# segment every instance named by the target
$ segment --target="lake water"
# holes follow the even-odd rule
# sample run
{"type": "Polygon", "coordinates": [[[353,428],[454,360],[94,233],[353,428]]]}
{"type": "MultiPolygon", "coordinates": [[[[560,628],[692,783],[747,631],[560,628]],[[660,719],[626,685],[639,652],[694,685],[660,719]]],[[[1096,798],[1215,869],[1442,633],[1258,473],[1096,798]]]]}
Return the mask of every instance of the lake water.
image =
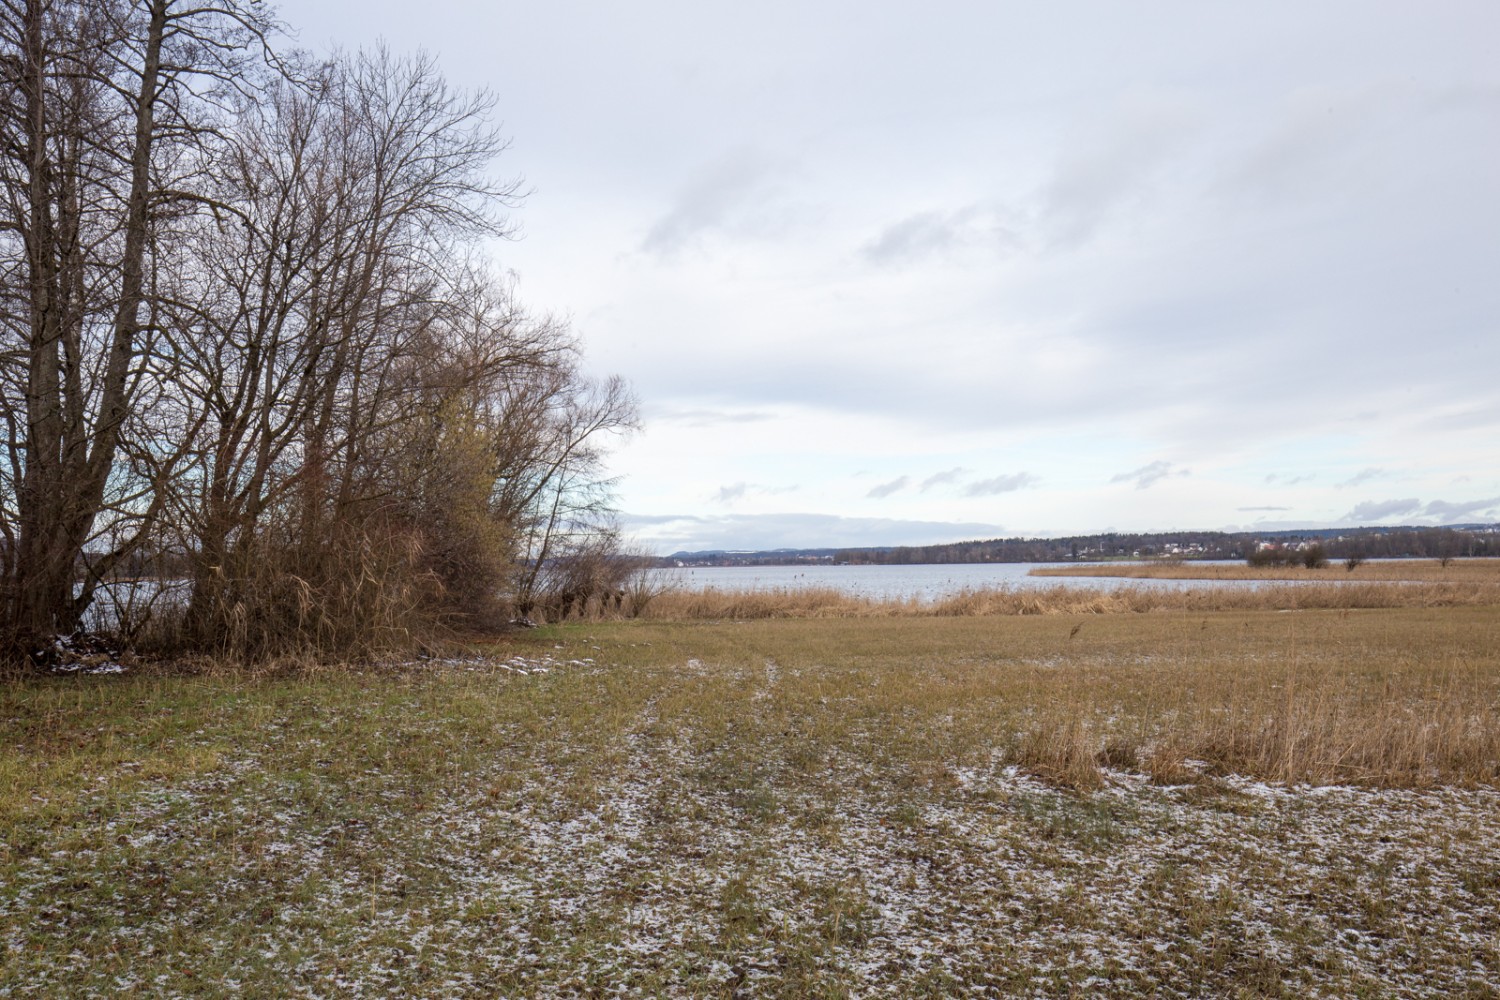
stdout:
{"type": "MultiPolygon", "coordinates": [[[[1257,587],[1316,581],[1256,580],[1159,580],[1112,577],[1035,577],[1027,575],[1035,567],[1089,565],[1070,563],[994,563],[894,566],[872,565],[817,565],[745,567],[705,567],[653,570],[664,581],[684,589],[765,590],[832,588],[856,596],[878,599],[937,599],[965,590],[1004,588],[1017,589],[1063,587],[1109,590],[1124,587],[1162,589],[1196,589],[1206,587],[1257,587]]],[[[153,604],[157,612],[186,602],[188,582],[184,580],[136,581],[102,585],[85,619],[85,628],[112,629],[120,619],[139,616],[143,604],[153,604]]]]}
{"type": "Polygon", "coordinates": [[[857,596],[879,599],[899,599],[914,597],[929,601],[967,589],[1028,588],[1063,586],[1110,590],[1121,587],[1176,589],[1235,586],[1257,588],[1268,582],[1257,580],[1227,581],[1134,579],[1114,577],[1032,577],[1029,571],[1040,566],[1079,565],[1072,563],[993,563],[896,566],[878,565],[827,565],[681,568],[662,571],[665,579],[686,589],[757,590],[832,588],[857,596]]]}

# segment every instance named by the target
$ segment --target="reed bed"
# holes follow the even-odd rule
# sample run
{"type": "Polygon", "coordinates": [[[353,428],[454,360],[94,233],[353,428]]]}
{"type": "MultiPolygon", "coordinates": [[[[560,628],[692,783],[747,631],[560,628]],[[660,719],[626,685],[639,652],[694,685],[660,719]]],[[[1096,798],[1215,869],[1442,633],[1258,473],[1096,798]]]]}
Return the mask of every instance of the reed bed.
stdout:
{"type": "MultiPolygon", "coordinates": [[[[856,595],[832,587],[782,588],[760,590],[707,587],[699,589],[670,589],[656,596],[635,616],[655,621],[733,620],[752,620],[782,618],[830,618],[910,616],[923,613],[923,604],[915,599],[887,600],[856,595]]],[[[626,608],[627,616],[634,609],[626,608]]]]}
{"type": "Polygon", "coordinates": [[[1246,564],[1226,565],[1192,561],[1167,561],[1089,564],[1036,567],[1028,575],[1039,577],[1098,577],[1173,580],[1250,580],[1395,582],[1400,581],[1438,583],[1500,584],[1500,559],[1488,558],[1453,559],[1445,566],[1437,559],[1391,560],[1361,563],[1351,569],[1337,559],[1322,567],[1310,568],[1301,565],[1253,566],[1246,564]]]}
{"type": "MultiPolygon", "coordinates": [[[[1483,606],[1365,610],[1328,608],[1288,616],[1257,610],[1176,610],[1150,615],[969,616],[766,621],[704,627],[693,623],[622,623],[593,626],[605,654],[642,667],[679,657],[712,667],[712,677],[757,680],[766,662],[776,664],[778,690],[798,712],[818,715],[834,743],[844,745],[877,718],[893,758],[919,769],[923,741],[937,741],[957,760],[991,760],[1019,767],[1055,785],[1085,791],[1103,787],[1112,772],[1141,775],[1158,784],[1197,784],[1230,775],[1288,784],[1411,787],[1500,784],[1500,617],[1483,606]],[[819,705],[843,706],[829,717],[819,705]]],[[[732,716],[744,711],[722,694],[702,703],[732,716]]]]}
{"type": "Polygon", "coordinates": [[[583,620],[636,617],[657,621],[747,620],[793,618],[965,617],[969,616],[1146,613],[1165,611],[1226,611],[1444,607],[1500,604],[1500,590],[1475,583],[1388,583],[1274,584],[1259,588],[1227,587],[1184,589],[1153,587],[1083,588],[1061,584],[1049,587],[967,589],[929,602],[913,597],[890,599],[854,595],[832,588],[737,590],[715,588],[668,590],[655,596],[642,607],[627,604],[612,613],[593,605],[583,620]]]}
{"type": "Polygon", "coordinates": [[[1169,673],[1178,692],[1108,701],[1112,686],[1078,671],[1047,687],[1049,693],[1007,754],[1016,765],[1058,787],[1090,792],[1104,786],[1110,773],[1139,773],[1158,785],[1195,785],[1234,775],[1285,784],[1427,787],[1438,785],[1487,786],[1500,781],[1500,712],[1493,697],[1476,697],[1476,691],[1492,687],[1472,670],[1416,672],[1407,676],[1382,678],[1376,687],[1352,681],[1348,668],[1273,663],[1246,672],[1183,663],[1169,673]]]}

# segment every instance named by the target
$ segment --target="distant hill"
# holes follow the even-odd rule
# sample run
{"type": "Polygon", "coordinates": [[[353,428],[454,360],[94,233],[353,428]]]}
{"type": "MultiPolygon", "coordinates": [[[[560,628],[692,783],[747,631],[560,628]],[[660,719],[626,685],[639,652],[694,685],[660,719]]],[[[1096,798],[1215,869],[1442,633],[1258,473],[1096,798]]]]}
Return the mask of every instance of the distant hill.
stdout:
{"type": "Polygon", "coordinates": [[[896,546],[853,548],[786,548],[763,551],[712,550],[675,553],[661,560],[664,564],[702,566],[832,564],[874,564],[897,565],[963,563],[1087,561],[1160,558],[1203,559],[1240,559],[1263,545],[1296,547],[1304,543],[1320,542],[1331,560],[1357,556],[1369,558],[1500,556],[1500,524],[1466,524],[1440,527],[1413,526],[1311,529],[1259,532],[1170,531],[1142,533],[1110,533],[1049,538],[1004,538],[922,546],[896,546]]]}

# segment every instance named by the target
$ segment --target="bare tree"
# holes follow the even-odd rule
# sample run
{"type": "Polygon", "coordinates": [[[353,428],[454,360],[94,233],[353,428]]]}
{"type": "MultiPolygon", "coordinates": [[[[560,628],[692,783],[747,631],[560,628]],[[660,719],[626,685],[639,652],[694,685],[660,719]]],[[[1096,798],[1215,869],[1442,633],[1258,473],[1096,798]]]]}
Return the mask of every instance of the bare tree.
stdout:
{"type": "Polygon", "coordinates": [[[514,592],[518,611],[528,615],[537,604],[565,605],[588,599],[593,591],[615,588],[606,563],[619,549],[612,498],[613,481],[603,474],[604,444],[608,435],[637,427],[637,405],[625,382],[615,377],[598,384],[575,376],[562,378],[552,391],[517,400],[517,411],[525,430],[499,436],[511,448],[522,442],[534,451],[527,455],[507,455],[509,468],[499,479],[501,506],[520,528],[521,545],[515,573],[514,592]]]}
{"type": "Polygon", "coordinates": [[[111,572],[155,564],[185,568],[192,593],[177,622],[176,641],[259,656],[297,645],[342,650],[411,642],[423,628],[477,622],[509,585],[527,594],[568,557],[615,545],[600,444],[637,419],[625,384],[584,377],[577,343],[563,325],[526,315],[484,257],[485,241],[509,235],[508,212],[522,192],[490,171],[506,144],[491,123],[492,98],[451,88],[428,57],[400,58],[383,49],[317,61],[301,55],[272,58],[263,41],[272,28],[255,0],[189,6],[174,0],[0,0],[0,174],[6,202],[0,230],[0,413],[6,450],[0,465],[0,602],[13,635],[24,641],[72,628],[111,572]]]}
{"type": "Polygon", "coordinates": [[[175,365],[163,319],[159,262],[170,254],[180,220],[204,203],[200,182],[218,139],[219,98],[251,79],[247,58],[271,27],[257,3],[224,0],[208,6],[161,0],[5,0],[0,9],[0,176],[4,200],[0,222],[0,417],[7,435],[0,479],[0,528],[5,541],[3,604],[8,625],[22,640],[73,628],[102,576],[134,549],[161,510],[161,484],[174,473],[182,451],[151,411],[169,402],[175,365]]]}
{"type": "MultiPolygon", "coordinates": [[[[406,638],[422,621],[475,621],[500,593],[535,503],[554,472],[578,469],[582,442],[597,429],[584,427],[577,345],[560,325],[525,316],[505,283],[481,262],[479,240],[508,233],[504,212],[518,195],[516,182],[494,184],[486,170],[505,145],[488,123],[489,96],[452,91],[427,59],[399,59],[382,50],[338,58],[307,75],[308,85],[276,84],[245,115],[217,197],[236,211],[200,228],[189,375],[184,381],[206,415],[179,498],[183,542],[194,568],[187,630],[197,644],[263,645],[278,637],[346,647],[355,633],[406,638]],[[261,623],[262,638],[250,639],[242,623],[248,616],[261,623]]],[[[623,387],[612,385],[596,418],[619,421],[623,387]]]]}

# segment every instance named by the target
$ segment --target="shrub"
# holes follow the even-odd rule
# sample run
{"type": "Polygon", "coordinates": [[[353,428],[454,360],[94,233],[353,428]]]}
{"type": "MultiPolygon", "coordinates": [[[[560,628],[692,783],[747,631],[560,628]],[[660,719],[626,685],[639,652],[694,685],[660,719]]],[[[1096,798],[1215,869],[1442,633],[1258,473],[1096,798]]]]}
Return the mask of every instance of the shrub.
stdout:
{"type": "Polygon", "coordinates": [[[1247,565],[1254,567],[1268,567],[1276,565],[1281,561],[1281,554],[1278,549],[1271,547],[1256,547],[1249,549],[1246,558],[1247,565]]]}

